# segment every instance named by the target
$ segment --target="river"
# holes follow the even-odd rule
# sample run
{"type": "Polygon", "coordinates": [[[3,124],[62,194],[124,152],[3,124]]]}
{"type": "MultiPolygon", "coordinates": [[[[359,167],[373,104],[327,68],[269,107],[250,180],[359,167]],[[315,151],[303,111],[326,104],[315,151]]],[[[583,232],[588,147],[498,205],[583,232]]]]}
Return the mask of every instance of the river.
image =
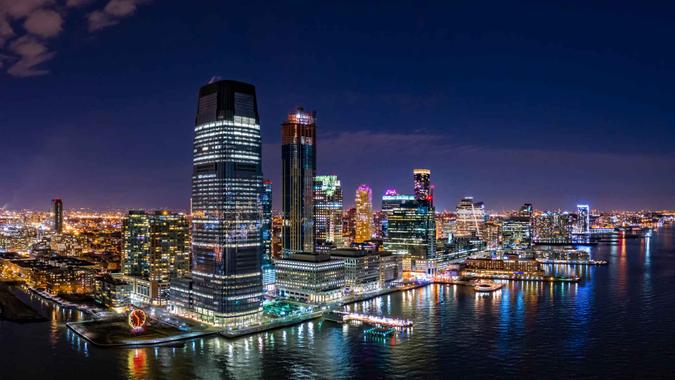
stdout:
{"type": "Polygon", "coordinates": [[[616,245],[599,245],[591,248],[592,258],[608,260],[609,265],[593,267],[557,267],[561,271],[576,270],[583,277],[579,284],[554,284],[530,282],[510,282],[497,294],[478,296],[469,287],[434,285],[385,296],[350,306],[354,310],[414,320],[415,326],[409,333],[390,339],[363,337],[364,327],[317,321],[238,339],[210,338],[189,341],[181,348],[102,349],[91,345],[66,328],[64,321],[80,318],[79,312],[57,309],[33,296],[31,301],[40,305],[50,322],[22,324],[0,321],[0,379],[52,378],[131,379],[164,378],[170,379],[341,378],[500,378],[531,377],[542,378],[673,377],[675,371],[675,228],[664,228],[654,232],[652,238],[623,240],[616,245]]]}

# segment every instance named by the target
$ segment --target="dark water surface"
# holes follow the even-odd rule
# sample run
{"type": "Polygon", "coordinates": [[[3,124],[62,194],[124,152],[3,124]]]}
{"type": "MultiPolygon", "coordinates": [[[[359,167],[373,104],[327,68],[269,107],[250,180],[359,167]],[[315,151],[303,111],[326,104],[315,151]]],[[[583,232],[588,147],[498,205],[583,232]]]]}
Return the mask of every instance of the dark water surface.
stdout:
{"type": "MultiPolygon", "coordinates": [[[[436,285],[386,296],[352,306],[356,310],[415,320],[415,326],[409,334],[392,339],[364,338],[362,326],[345,326],[317,321],[235,340],[212,338],[190,341],[182,348],[102,349],[87,343],[65,327],[64,321],[78,316],[78,312],[57,310],[44,303],[44,312],[51,316],[51,322],[24,324],[0,322],[0,379],[61,378],[117,379],[156,378],[180,379],[253,378],[507,378],[563,378],[596,377],[634,378],[675,377],[675,228],[658,229],[649,239],[620,241],[618,245],[601,245],[591,248],[593,258],[609,260],[609,265],[598,267],[575,267],[584,280],[578,284],[509,283],[498,295],[478,296],[469,288],[436,285]]],[[[571,270],[567,266],[554,269],[571,270]]]]}

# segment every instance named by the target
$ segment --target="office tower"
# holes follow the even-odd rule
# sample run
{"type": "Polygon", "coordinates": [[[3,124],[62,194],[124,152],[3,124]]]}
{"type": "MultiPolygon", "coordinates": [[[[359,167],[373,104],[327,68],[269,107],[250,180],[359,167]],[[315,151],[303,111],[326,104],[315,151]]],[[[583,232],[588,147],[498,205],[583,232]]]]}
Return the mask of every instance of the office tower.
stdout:
{"type": "Polygon", "coordinates": [[[391,188],[386,190],[384,196],[382,197],[381,210],[384,215],[382,222],[382,235],[383,239],[387,237],[388,231],[388,210],[389,210],[397,206],[400,202],[395,198],[398,194],[396,189],[391,188]]]}
{"type": "Polygon", "coordinates": [[[433,197],[432,188],[430,180],[430,170],[426,169],[414,169],[413,173],[414,183],[414,189],[415,199],[422,204],[428,204],[429,206],[433,206],[433,197]]]}
{"type": "Polygon", "coordinates": [[[342,232],[343,195],[340,180],[334,175],[328,176],[317,176],[314,180],[314,206],[315,210],[314,214],[316,249],[321,250],[329,246],[338,247],[343,245],[342,232]]]}
{"type": "Polygon", "coordinates": [[[413,195],[386,195],[382,197],[383,209],[387,216],[387,233],[384,239],[384,250],[403,255],[411,255],[417,258],[426,259],[435,258],[435,216],[432,208],[425,199],[419,200],[413,195]]]}
{"type": "Polygon", "coordinates": [[[262,234],[263,256],[261,261],[263,265],[271,263],[272,251],[272,181],[266,178],[263,182],[262,200],[261,201],[263,210],[262,221],[262,226],[261,230],[262,234]]]}
{"type": "Polygon", "coordinates": [[[351,208],[343,213],[343,240],[346,246],[350,245],[354,242],[356,235],[356,208],[351,208]]]}
{"type": "Polygon", "coordinates": [[[581,234],[590,234],[590,210],[589,205],[583,205],[579,204],[581,205],[577,205],[577,220],[575,232],[581,234]]]}
{"type": "Polygon", "coordinates": [[[262,296],[261,256],[263,248],[261,240],[262,210],[261,138],[255,86],[241,82],[223,80],[206,84],[200,89],[195,127],[192,184],[193,233],[192,238],[192,288],[194,309],[197,318],[209,323],[219,325],[244,324],[260,316],[262,296]]]}
{"type": "Polygon", "coordinates": [[[190,271],[189,250],[189,224],[185,215],[178,213],[171,213],[165,209],[151,213],[147,213],[143,211],[130,211],[123,221],[122,236],[122,270],[125,275],[142,278],[150,281],[160,287],[168,287],[170,279],[186,275],[190,271]]]}
{"type": "Polygon", "coordinates": [[[57,199],[52,199],[52,206],[53,228],[53,232],[61,234],[63,230],[63,203],[61,199],[55,198],[57,199]]]}
{"type": "Polygon", "coordinates": [[[474,202],[473,197],[464,197],[459,203],[456,208],[456,215],[455,236],[460,237],[480,237],[480,230],[481,224],[485,222],[485,215],[484,204],[481,202],[474,202]]]}
{"type": "Polygon", "coordinates": [[[316,126],[315,121],[316,113],[305,112],[302,108],[298,108],[296,111],[289,113],[286,121],[282,125],[282,209],[284,221],[282,235],[284,256],[294,252],[310,252],[314,250],[313,189],[313,184],[316,171],[316,126]]]}
{"type": "Polygon", "coordinates": [[[357,188],[355,196],[355,204],[356,208],[355,219],[355,237],[354,242],[361,243],[371,239],[372,235],[372,225],[373,221],[372,212],[372,190],[368,185],[362,184],[357,188]]]}

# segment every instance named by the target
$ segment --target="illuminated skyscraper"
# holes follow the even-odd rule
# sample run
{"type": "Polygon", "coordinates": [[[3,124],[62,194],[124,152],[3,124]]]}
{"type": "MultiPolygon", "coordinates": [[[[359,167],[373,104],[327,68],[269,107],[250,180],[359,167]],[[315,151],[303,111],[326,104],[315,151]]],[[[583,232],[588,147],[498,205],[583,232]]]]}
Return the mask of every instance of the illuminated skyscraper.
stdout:
{"type": "Polygon", "coordinates": [[[427,259],[435,257],[435,216],[432,208],[425,199],[419,200],[414,195],[383,195],[382,200],[382,206],[387,218],[387,231],[384,241],[385,250],[396,254],[411,255],[417,258],[427,259]]]}
{"type": "Polygon", "coordinates": [[[431,171],[427,169],[414,169],[413,173],[414,181],[414,189],[415,199],[422,203],[430,205],[428,206],[433,206],[433,196],[431,183],[430,178],[431,171]]]}
{"type": "Polygon", "coordinates": [[[367,185],[363,184],[357,188],[355,198],[356,212],[355,219],[356,229],[354,242],[361,243],[371,239],[373,231],[372,192],[371,188],[367,185]]]}
{"type": "Polygon", "coordinates": [[[224,80],[207,84],[200,89],[195,127],[192,186],[193,233],[192,238],[193,263],[192,268],[192,287],[194,311],[199,319],[219,325],[244,323],[260,316],[262,296],[261,259],[263,249],[261,235],[263,209],[262,204],[261,143],[260,128],[255,89],[253,85],[235,81],[224,80]]]}
{"type": "Polygon", "coordinates": [[[340,181],[334,174],[330,176],[316,176],[314,182],[315,233],[316,245],[316,249],[321,250],[332,245],[338,247],[343,245],[342,232],[343,195],[340,181]]]}
{"type": "Polygon", "coordinates": [[[267,287],[275,283],[275,274],[274,265],[272,259],[272,235],[273,231],[272,224],[272,184],[271,180],[267,179],[263,181],[262,204],[263,209],[261,234],[262,238],[263,251],[261,262],[261,268],[263,275],[263,286],[267,287]]]}
{"type": "Polygon", "coordinates": [[[589,205],[583,205],[579,204],[581,205],[577,205],[577,221],[576,225],[575,232],[579,234],[590,234],[590,209],[589,205]]]}
{"type": "Polygon", "coordinates": [[[316,114],[306,112],[299,107],[296,111],[289,113],[287,120],[282,126],[282,209],[284,221],[282,232],[282,248],[285,255],[295,252],[312,252],[314,248],[314,212],[313,191],[314,179],[316,172],[316,127],[315,120],[316,114]]]}
{"type": "Polygon", "coordinates": [[[61,234],[63,230],[63,204],[62,200],[57,198],[58,199],[52,199],[52,207],[53,227],[53,231],[56,233],[61,234]]]}
{"type": "Polygon", "coordinates": [[[272,251],[272,181],[268,179],[263,181],[262,205],[263,209],[262,230],[261,228],[262,235],[263,253],[262,262],[263,266],[266,264],[271,263],[272,251]]]}

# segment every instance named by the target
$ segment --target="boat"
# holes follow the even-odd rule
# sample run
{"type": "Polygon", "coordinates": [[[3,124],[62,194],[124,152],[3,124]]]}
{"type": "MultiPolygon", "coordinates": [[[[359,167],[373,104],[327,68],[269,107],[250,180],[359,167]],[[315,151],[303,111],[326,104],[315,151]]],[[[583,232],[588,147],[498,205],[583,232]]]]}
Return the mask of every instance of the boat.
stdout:
{"type": "Polygon", "coordinates": [[[487,280],[478,280],[474,285],[474,290],[477,292],[492,292],[501,289],[503,286],[503,284],[487,280]]]}

